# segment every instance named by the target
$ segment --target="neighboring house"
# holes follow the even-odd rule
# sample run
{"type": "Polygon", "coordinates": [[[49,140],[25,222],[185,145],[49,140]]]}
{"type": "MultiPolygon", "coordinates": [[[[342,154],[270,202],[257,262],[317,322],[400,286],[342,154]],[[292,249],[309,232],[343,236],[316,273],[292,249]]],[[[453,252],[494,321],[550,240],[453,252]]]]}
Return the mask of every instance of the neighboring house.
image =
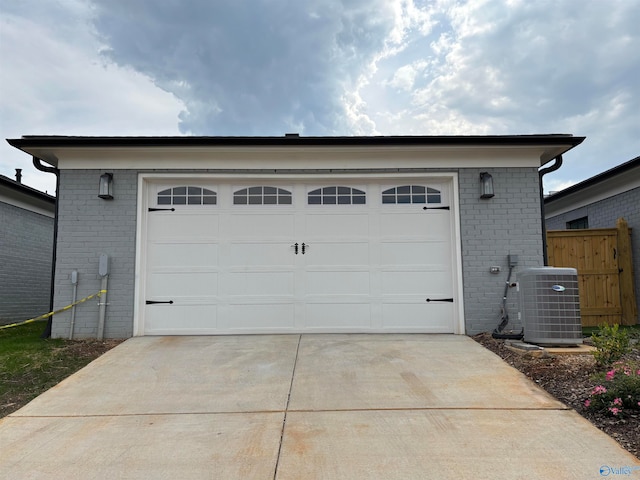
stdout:
{"type": "Polygon", "coordinates": [[[623,217],[632,230],[631,240],[634,269],[635,297],[640,313],[640,156],[554,194],[547,196],[544,200],[546,224],[547,230],[556,230],[590,228],[615,228],[617,219],[623,217]]]}
{"type": "MultiPolygon", "coordinates": [[[[55,305],[58,309],[72,300],[71,271],[79,271],[78,298],[100,290],[99,255],[109,255],[108,295],[104,330],[106,338],[145,335],[330,332],[400,332],[473,334],[494,329],[498,324],[510,253],[518,256],[518,270],[543,264],[541,201],[538,169],[585,140],[571,135],[480,136],[308,137],[289,134],[282,137],[77,137],[31,136],[8,140],[10,144],[59,169],[60,180],[55,305]],[[490,273],[493,266],[502,268],[499,273],[490,273]]],[[[98,335],[99,303],[92,300],[76,307],[74,334],[82,338],[98,335]]],[[[64,337],[69,333],[71,315],[69,311],[53,316],[53,336],[64,337]]]]}
{"type": "Polygon", "coordinates": [[[0,324],[6,324],[25,320],[48,312],[50,304],[53,243],[55,201],[55,197],[21,184],[21,170],[17,169],[16,181],[0,174],[0,324]]]}

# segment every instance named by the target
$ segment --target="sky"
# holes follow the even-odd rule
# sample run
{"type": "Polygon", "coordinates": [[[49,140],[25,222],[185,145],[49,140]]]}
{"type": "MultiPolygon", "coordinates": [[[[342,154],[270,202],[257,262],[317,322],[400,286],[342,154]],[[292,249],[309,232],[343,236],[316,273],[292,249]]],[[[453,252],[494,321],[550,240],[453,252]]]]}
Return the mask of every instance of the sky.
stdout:
{"type": "Polygon", "coordinates": [[[545,176],[545,191],[557,191],[640,156],[640,0],[95,0],[0,0],[0,174],[13,178],[16,168],[23,168],[23,183],[43,191],[55,192],[55,176],[35,170],[28,155],[8,145],[4,139],[32,135],[161,136],[184,135],[280,136],[292,132],[305,136],[398,135],[503,135],[564,133],[588,138],[565,155],[563,168],[545,176]]]}

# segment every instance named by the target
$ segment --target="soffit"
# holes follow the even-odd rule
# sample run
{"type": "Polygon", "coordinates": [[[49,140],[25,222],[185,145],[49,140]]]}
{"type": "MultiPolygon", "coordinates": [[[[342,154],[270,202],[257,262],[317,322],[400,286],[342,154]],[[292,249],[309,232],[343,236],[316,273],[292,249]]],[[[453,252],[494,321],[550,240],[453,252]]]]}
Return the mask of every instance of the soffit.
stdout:
{"type": "Polygon", "coordinates": [[[292,168],[332,168],[427,167],[431,168],[444,167],[540,166],[582,142],[585,138],[566,135],[529,135],[525,136],[431,137],[222,137],[24,137],[20,139],[8,140],[10,144],[59,168],[228,168],[231,162],[235,168],[292,168]]]}

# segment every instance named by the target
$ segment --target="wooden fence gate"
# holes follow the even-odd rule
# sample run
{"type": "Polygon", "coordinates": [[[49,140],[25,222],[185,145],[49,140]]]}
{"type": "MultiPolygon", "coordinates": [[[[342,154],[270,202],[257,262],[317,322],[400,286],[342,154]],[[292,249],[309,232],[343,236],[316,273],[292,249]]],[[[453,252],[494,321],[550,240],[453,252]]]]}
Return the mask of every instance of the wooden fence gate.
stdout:
{"type": "Polygon", "coordinates": [[[635,299],[631,245],[631,230],[623,218],[617,220],[617,227],[609,229],[584,229],[547,231],[548,265],[556,267],[571,267],[577,269],[579,286],[582,326],[597,326],[603,323],[609,324],[632,325],[637,324],[637,308],[635,299]]]}

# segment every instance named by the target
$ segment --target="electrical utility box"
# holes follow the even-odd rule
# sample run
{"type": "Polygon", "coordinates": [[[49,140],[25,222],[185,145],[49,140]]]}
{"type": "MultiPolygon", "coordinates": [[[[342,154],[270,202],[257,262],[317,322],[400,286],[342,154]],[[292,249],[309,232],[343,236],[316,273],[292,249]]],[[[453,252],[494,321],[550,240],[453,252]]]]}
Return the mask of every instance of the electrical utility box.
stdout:
{"type": "Polygon", "coordinates": [[[520,318],[524,328],[524,342],[548,346],[562,346],[582,344],[582,332],[577,271],[572,268],[539,267],[524,270],[518,274],[518,279],[520,318]]]}

